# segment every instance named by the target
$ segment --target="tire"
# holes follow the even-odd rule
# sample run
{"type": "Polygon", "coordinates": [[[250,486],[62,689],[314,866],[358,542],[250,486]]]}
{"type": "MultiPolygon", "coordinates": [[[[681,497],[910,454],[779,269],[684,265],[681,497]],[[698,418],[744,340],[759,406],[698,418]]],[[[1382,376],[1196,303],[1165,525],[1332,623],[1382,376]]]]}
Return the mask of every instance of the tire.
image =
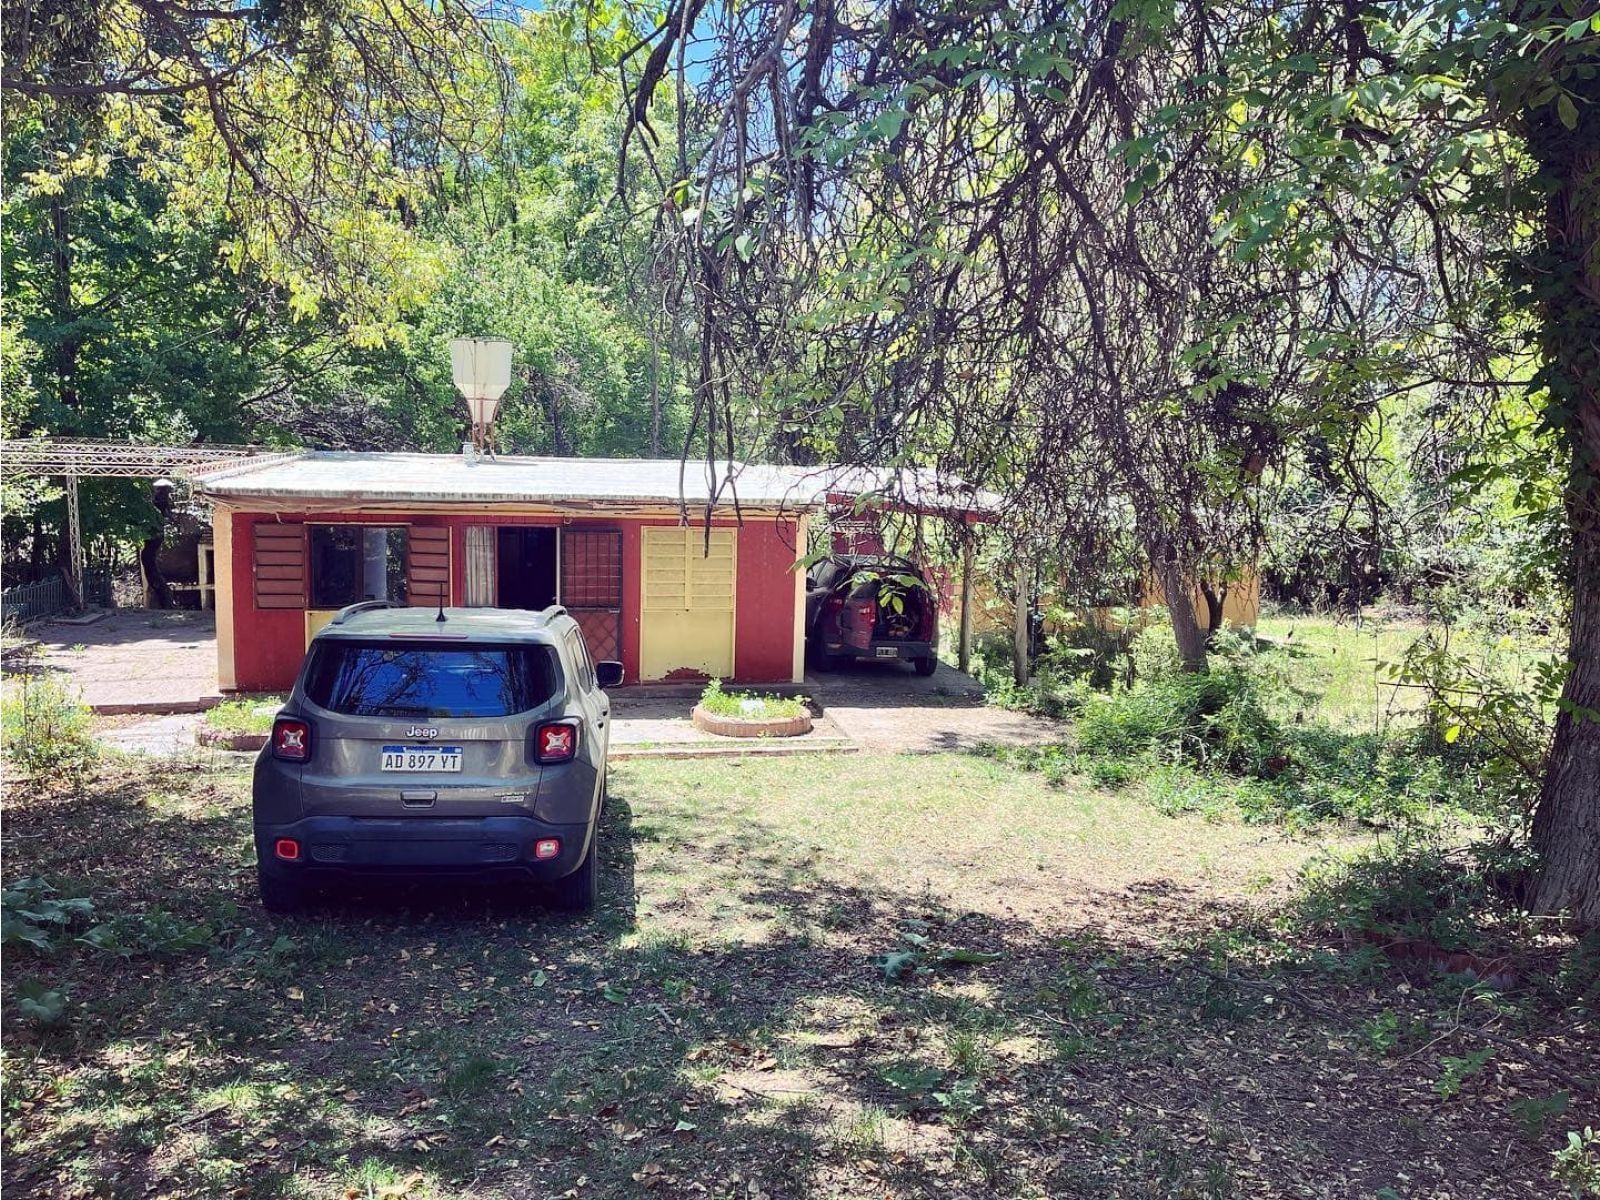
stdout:
{"type": "Polygon", "coordinates": [[[915,658],[913,664],[917,675],[924,677],[932,676],[936,671],[938,663],[936,656],[931,655],[915,658]]]}
{"type": "Polygon", "coordinates": [[[575,871],[547,886],[545,893],[547,905],[554,910],[574,913],[590,911],[594,906],[597,896],[597,884],[596,855],[598,836],[597,830],[587,854],[575,871]]]}
{"type": "Polygon", "coordinates": [[[829,673],[833,673],[842,670],[846,660],[844,656],[832,654],[818,646],[812,655],[813,664],[817,670],[829,673]]]}
{"type": "Polygon", "coordinates": [[[279,914],[291,914],[301,911],[305,905],[307,892],[305,886],[299,882],[258,868],[258,888],[262,907],[269,912],[279,914]]]}

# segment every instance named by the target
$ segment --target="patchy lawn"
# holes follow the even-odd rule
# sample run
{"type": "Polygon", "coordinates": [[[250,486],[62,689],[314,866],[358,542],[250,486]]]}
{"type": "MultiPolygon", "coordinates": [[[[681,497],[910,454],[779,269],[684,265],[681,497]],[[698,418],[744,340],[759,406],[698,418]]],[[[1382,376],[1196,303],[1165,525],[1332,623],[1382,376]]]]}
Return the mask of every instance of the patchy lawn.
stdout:
{"type": "Polygon", "coordinates": [[[638,764],[615,767],[603,847],[602,909],[589,919],[558,918],[504,894],[442,892],[344,895],[298,919],[270,919],[254,905],[245,775],[117,764],[81,788],[10,786],[4,832],[6,884],[44,878],[64,925],[38,925],[57,951],[8,945],[5,978],[5,1186],[8,1196],[604,1197],[1240,1196],[1551,1197],[1550,1152],[1597,1110],[1597,1030],[1534,981],[1505,997],[1378,965],[1371,953],[1304,943],[1280,918],[1299,867],[1320,846],[1225,820],[1162,817],[1130,797],[1062,786],[976,756],[860,757],[638,764]],[[50,991],[64,993],[65,1012],[50,1025],[50,991]],[[89,897],[92,915],[59,903],[89,897]]]}

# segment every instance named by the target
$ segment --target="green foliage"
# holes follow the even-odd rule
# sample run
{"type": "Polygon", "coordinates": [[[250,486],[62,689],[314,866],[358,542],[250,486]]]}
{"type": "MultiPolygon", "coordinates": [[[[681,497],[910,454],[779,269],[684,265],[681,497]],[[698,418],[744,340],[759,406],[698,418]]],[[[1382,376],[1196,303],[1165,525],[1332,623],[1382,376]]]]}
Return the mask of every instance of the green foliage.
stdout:
{"type": "Polygon", "coordinates": [[[1564,956],[1556,975],[1556,985],[1559,993],[1569,998],[1579,1008],[1592,1009],[1600,1005],[1600,928],[1588,930],[1564,956]]]}
{"type": "Polygon", "coordinates": [[[209,946],[214,936],[213,928],[205,922],[189,920],[157,907],[137,912],[122,913],[87,930],[79,940],[93,949],[121,958],[149,957],[154,958],[177,957],[209,946]]]}
{"type": "Polygon", "coordinates": [[[1170,679],[1182,673],[1183,666],[1170,623],[1166,621],[1156,621],[1139,630],[1133,637],[1129,646],[1129,656],[1134,678],[1141,681],[1154,682],[1170,679]]]}
{"type": "Polygon", "coordinates": [[[1524,1137],[1531,1141],[1541,1139],[1549,1123],[1566,1112],[1570,1103],[1570,1091],[1562,1090],[1545,1097],[1522,1097],[1512,1101],[1507,1107],[1520,1127],[1524,1137]]]}
{"type": "Polygon", "coordinates": [[[774,720],[798,717],[809,713],[809,701],[804,697],[785,697],[772,694],[759,695],[747,692],[724,691],[719,680],[712,680],[704,687],[698,704],[707,711],[718,716],[756,720],[774,720]]]}
{"type": "Polygon", "coordinates": [[[0,895],[0,943],[9,948],[27,947],[41,954],[52,954],[62,949],[70,940],[71,927],[89,919],[93,913],[93,902],[87,897],[60,897],[56,888],[38,877],[25,877],[8,884],[0,895]]]}
{"type": "Polygon", "coordinates": [[[91,766],[99,752],[91,731],[92,715],[67,686],[53,677],[24,674],[12,678],[0,703],[0,730],[3,734],[5,754],[13,764],[30,773],[57,772],[76,775],[91,766]]]}
{"type": "Polygon", "coordinates": [[[1385,1009],[1373,1018],[1364,1022],[1361,1027],[1363,1035],[1374,1052],[1382,1057],[1392,1053],[1400,1041],[1401,1033],[1401,1024],[1399,1016],[1393,1010],[1385,1009]]]}
{"type": "Polygon", "coordinates": [[[1260,773],[1281,750],[1281,736],[1264,704],[1258,681],[1247,669],[1223,664],[1206,674],[1176,675],[1090,699],[1078,719],[1078,746],[1086,753],[1113,758],[1148,757],[1156,761],[1210,766],[1229,771],[1260,773]]]}
{"type": "Polygon", "coordinates": [[[1381,941],[1416,940],[1449,952],[1485,952],[1511,944],[1524,934],[1524,915],[1516,902],[1514,886],[1530,863],[1527,851],[1484,842],[1461,845],[1436,832],[1411,827],[1372,850],[1349,858],[1325,857],[1314,862],[1304,873],[1297,917],[1306,926],[1364,937],[1371,934],[1381,941]]]}
{"type": "MultiPolygon", "coordinates": [[[[341,26],[383,47],[378,59],[360,59],[357,39],[326,48],[334,58],[358,54],[304,96],[309,107],[284,120],[283,65],[254,60],[222,93],[225,109],[254,127],[237,148],[272,165],[278,187],[257,187],[224,170],[216,113],[202,107],[190,127],[174,112],[200,96],[149,101],[118,94],[90,119],[71,103],[21,100],[8,89],[0,253],[7,301],[1,331],[6,436],[87,436],[174,443],[254,441],[359,450],[452,450],[460,444],[466,415],[450,380],[446,339],[459,333],[492,333],[515,342],[517,373],[496,430],[504,452],[638,455],[669,452],[681,443],[689,405],[663,332],[638,268],[649,227],[613,201],[620,163],[621,89],[612,58],[626,46],[602,19],[576,29],[571,11],[524,13],[516,23],[481,24],[457,3],[401,9],[362,3],[302,6],[312,27],[341,26]],[[411,107],[401,126],[419,138],[394,160],[375,144],[380,111],[397,102],[411,107]],[[382,85],[348,112],[330,103],[330,92],[365,81],[382,85]],[[438,142],[447,130],[464,135],[495,132],[456,169],[449,164],[467,144],[438,142]],[[350,137],[307,126],[320,113],[350,137]],[[256,86],[248,113],[229,102],[256,86]]],[[[9,567],[58,559],[65,512],[58,488],[6,478],[3,534],[9,567]]],[[[143,482],[100,479],[82,486],[84,534],[119,546],[150,536],[162,525],[143,482]]],[[[200,57],[228,54],[245,23],[222,23],[225,37],[200,57]]],[[[149,49],[139,28],[127,28],[133,53],[149,49]]],[[[115,25],[129,6],[111,5],[115,25]]]]}
{"type": "Polygon", "coordinates": [[[1481,1072],[1494,1055],[1493,1047],[1483,1047],[1461,1056],[1444,1056],[1443,1061],[1443,1070],[1435,1085],[1435,1092],[1443,1100],[1451,1099],[1460,1092],[1466,1080],[1481,1072]]]}
{"type": "Polygon", "coordinates": [[[1600,1197],[1600,1132],[1587,1126],[1581,1131],[1567,1131],[1566,1145],[1553,1153],[1552,1177],[1568,1191],[1573,1200],[1600,1197]]]}
{"type": "Polygon", "coordinates": [[[274,717],[283,704],[282,696],[227,701],[208,710],[204,716],[205,723],[214,729],[235,734],[261,734],[270,732],[274,717]]]}
{"type": "Polygon", "coordinates": [[[62,989],[49,987],[38,979],[31,978],[20,981],[16,990],[16,1008],[21,1017],[37,1028],[46,1029],[61,1024],[67,1014],[68,998],[62,989]]]}

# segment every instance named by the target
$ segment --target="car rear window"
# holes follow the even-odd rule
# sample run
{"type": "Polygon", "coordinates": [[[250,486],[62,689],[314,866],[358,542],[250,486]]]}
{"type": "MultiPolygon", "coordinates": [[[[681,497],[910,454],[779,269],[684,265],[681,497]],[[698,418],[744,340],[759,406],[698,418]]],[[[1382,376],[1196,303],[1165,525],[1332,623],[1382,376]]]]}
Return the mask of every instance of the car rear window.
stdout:
{"type": "Polygon", "coordinates": [[[344,715],[445,718],[499,717],[529,711],[551,699],[559,689],[555,648],[541,645],[505,645],[444,646],[399,642],[368,643],[329,639],[314,645],[305,680],[305,694],[316,705],[344,715]]]}

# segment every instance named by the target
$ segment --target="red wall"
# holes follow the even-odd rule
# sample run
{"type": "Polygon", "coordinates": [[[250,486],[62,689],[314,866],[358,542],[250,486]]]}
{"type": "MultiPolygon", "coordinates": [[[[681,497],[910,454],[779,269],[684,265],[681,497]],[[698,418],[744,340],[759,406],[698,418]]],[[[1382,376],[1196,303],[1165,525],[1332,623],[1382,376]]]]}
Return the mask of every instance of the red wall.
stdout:
{"type": "MultiPolygon", "coordinates": [[[[795,522],[760,520],[740,526],[737,541],[735,677],[742,682],[778,682],[790,680],[793,662],[795,522]]],[[[253,526],[258,522],[305,523],[304,514],[265,515],[237,513],[233,515],[232,567],[233,571],[235,679],[239,691],[284,691],[292,686],[304,652],[304,611],[291,609],[256,609],[253,585],[253,526]]],[[[452,603],[459,605],[465,600],[465,528],[470,524],[564,525],[620,529],[623,536],[623,660],[626,680],[635,683],[639,679],[641,539],[639,529],[644,525],[676,525],[672,518],[632,518],[581,520],[545,515],[531,517],[466,513],[460,515],[350,514],[315,514],[316,522],[393,520],[419,526],[452,528],[452,603]]],[[[737,524],[729,520],[714,522],[721,527],[737,524]]]]}
{"type": "Polygon", "coordinates": [[[797,526],[793,521],[746,522],[738,531],[735,636],[735,673],[737,680],[755,682],[789,681],[792,675],[795,628],[795,575],[797,526]]]}
{"type": "MultiPolygon", "coordinates": [[[[232,540],[235,684],[240,691],[283,691],[292,686],[304,652],[305,614],[301,609],[256,609],[254,599],[253,530],[256,523],[275,523],[278,519],[272,515],[234,514],[232,540]]],[[[299,523],[296,517],[283,523],[299,523]]]]}

